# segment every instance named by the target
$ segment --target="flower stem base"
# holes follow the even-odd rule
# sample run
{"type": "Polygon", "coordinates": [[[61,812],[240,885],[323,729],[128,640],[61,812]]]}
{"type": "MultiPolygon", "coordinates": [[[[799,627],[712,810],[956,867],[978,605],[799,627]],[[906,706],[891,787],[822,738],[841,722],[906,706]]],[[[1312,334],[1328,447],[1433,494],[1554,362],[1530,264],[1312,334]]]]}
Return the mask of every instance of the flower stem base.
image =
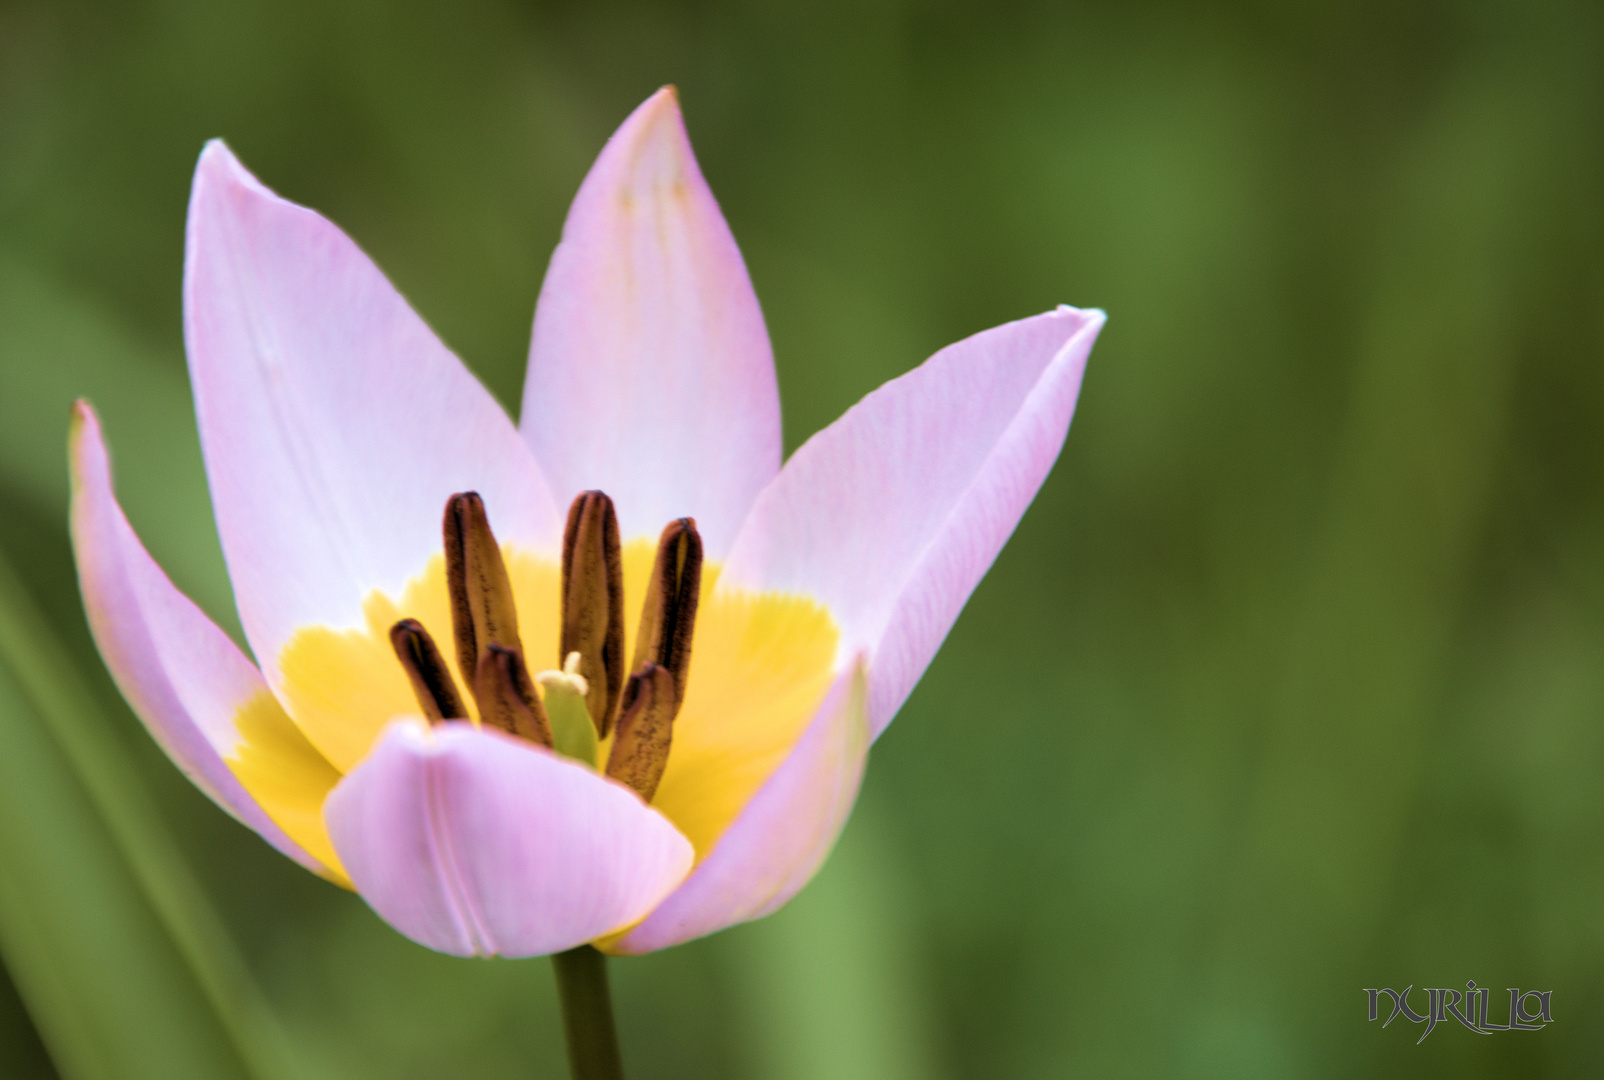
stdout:
{"type": "Polygon", "coordinates": [[[604,955],[588,944],[552,956],[561,1006],[572,1080],[624,1080],[614,1023],[604,955]]]}

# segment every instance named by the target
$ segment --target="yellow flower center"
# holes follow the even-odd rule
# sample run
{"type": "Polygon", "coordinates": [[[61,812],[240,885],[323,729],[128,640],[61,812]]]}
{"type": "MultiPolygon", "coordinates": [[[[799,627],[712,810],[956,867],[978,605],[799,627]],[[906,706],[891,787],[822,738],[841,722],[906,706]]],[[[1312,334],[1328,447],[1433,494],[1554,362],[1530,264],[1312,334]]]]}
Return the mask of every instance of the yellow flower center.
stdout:
{"type": "MultiPolygon", "coordinates": [[[[795,744],[828,690],[840,635],[826,608],[803,595],[718,588],[719,566],[709,562],[703,569],[694,644],[683,706],[673,722],[672,748],[652,803],[688,837],[701,861],[795,744]]],[[[347,884],[322,820],[322,801],[342,776],[360,763],[391,720],[420,713],[414,691],[395,653],[389,631],[403,617],[433,628],[452,626],[444,556],[435,555],[395,598],[375,589],[364,601],[365,626],[345,629],[314,625],[298,630],[279,653],[279,698],[259,694],[236,717],[242,742],[227,762],[242,784],[284,831],[329,868],[331,879],[347,884]]],[[[511,546],[500,545],[518,610],[524,652],[534,663],[545,657],[560,668],[560,569],[557,562],[511,546]]],[[[627,541],[622,551],[626,637],[623,656],[630,656],[657,548],[651,539],[627,541]]],[[[445,649],[444,660],[461,687],[466,685],[453,650],[445,649]]],[[[479,719],[471,693],[463,697],[473,723],[479,719]]],[[[605,761],[611,738],[602,741],[599,758],[605,761]]]]}

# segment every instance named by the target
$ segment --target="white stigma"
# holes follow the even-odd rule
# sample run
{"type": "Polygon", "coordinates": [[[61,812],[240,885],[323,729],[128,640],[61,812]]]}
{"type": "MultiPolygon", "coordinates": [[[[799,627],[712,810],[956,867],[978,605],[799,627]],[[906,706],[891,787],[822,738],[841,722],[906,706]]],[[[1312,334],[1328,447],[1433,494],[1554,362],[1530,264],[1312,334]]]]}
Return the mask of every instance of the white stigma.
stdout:
{"type": "Polygon", "coordinates": [[[577,651],[568,653],[561,670],[543,670],[534,675],[535,681],[544,689],[560,688],[580,697],[584,697],[588,692],[588,681],[578,671],[581,654],[577,651]]]}

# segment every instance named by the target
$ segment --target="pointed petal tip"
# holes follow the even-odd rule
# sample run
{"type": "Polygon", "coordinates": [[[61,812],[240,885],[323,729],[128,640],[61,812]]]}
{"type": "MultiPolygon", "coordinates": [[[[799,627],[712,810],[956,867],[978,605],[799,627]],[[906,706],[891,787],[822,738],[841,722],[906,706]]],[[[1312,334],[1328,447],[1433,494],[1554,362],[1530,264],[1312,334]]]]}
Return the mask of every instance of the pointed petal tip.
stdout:
{"type": "Polygon", "coordinates": [[[1090,328],[1095,334],[1107,320],[1107,313],[1102,308],[1084,308],[1066,304],[1059,304],[1053,311],[1045,313],[1052,317],[1071,318],[1078,319],[1081,323],[1081,331],[1090,328]]]}
{"type": "Polygon", "coordinates": [[[1078,324],[1060,348],[1060,353],[1071,352],[1080,354],[1080,364],[1083,368],[1089,357],[1090,351],[1108,320],[1106,312],[1100,308],[1079,308],[1061,304],[1051,315],[1075,320],[1078,324]]]}
{"type": "Polygon", "coordinates": [[[207,140],[198,160],[191,191],[191,223],[195,221],[195,212],[207,195],[228,192],[286,205],[305,212],[303,208],[284,199],[260,181],[239,159],[221,138],[207,140]]]}
{"type": "Polygon", "coordinates": [[[212,138],[205,143],[197,162],[196,173],[197,187],[203,179],[221,182],[237,181],[247,178],[254,182],[255,178],[250,175],[223,140],[219,138],[212,138]]]}
{"type": "Polygon", "coordinates": [[[639,105],[620,127],[620,132],[630,127],[637,120],[643,124],[653,124],[676,120],[683,124],[683,118],[676,84],[666,84],[639,105]]]}
{"type": "Polygon", "coordinates": [[[85,429],[91,427],[98,430],[98,419],[92,406],[86,398],[77,398],[69,409],[69,449],[75,460],[77,449],[85,429]]]}
{"type": "Polygon", "coordinates": [[[197,253],[196,249],[205,237],[220,235],[220,222],[238,215],[241,204],[254,197],[276,198],[238,160],[229,148],[219,139],[212,139],[206,143],[198,160],[192,182],[186,230],[187,245],[185,274],[187,283],[197,253]]]}
{"type": "Polygon", "coordinates": [[[109,458],[97,412],[86,398],[78,398],[72,405],[69,416],[68,453],[69,476],[72,490],[75,496],[81,491],[88,478],[96,474],[109,472],[109,458]]]}
{"type": "Polygon", "coordinates": [[[688,176],[699,176],[699,170],[684,122],[676,89],[670,84],[661,89],[636,108],[611,137],[598,162],[598,166],[611,159],[612,167],[619,170],[613,182],[638,192],[661,191],[684,183],[688,176]]]}

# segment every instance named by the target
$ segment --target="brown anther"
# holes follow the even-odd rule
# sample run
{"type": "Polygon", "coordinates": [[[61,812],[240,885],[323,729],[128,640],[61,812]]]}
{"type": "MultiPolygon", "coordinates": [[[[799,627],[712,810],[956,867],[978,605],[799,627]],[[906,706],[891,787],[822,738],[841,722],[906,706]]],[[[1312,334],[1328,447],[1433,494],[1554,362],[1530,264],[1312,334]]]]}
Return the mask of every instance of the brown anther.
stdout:
{"type": "Polygon", "coordinates": [[[456,494],[448,500],[443,517],[444,549],[458,668],[464,680],[474,682],[480,656],[491,645],[498,645],[521,652],[516,608],[510,583],[499,546],[489,525],[483,501],[476,492],[456,494]]]}
{"type": "Polygon", "coordinates": [[[700,589],[703,549],[694,518],[681,518],[670,523],[662,532],[642,611],[633,660],[635,670],[648,661],[666,668],[674,677],[676,707],[683,702],[687,682],[700,589]]]}
{"type": "Polygon", "coordinates": [[[407,618],[394,623],[390,631],[390,640],[399,661],[407,676],[421,711],[432,722],[455,718],[464,718],[468,715],[455,683],[443,657],[432,638],[418,620],[407,618]]]}
{"type": "Polygon", "coordinates": [[[610,498],[600,491],[581,492],[570,507],[564,538],[561,569],[561,627],[558,663],[575,651],[581,655],[579,671],[588,681],[586,707],[601,738],[609,733],[622,690],[624,671],[624,641],[621,545],[615,509],[610,498]]]}
{"type": "Polygon", "coordinates": [[[655,794],[665,769],[671,746],[673,720],[678,707],[675,678],[668,669],[648,661],[640,666],[631,677],[623,695],[623,704],[606,770],[607,775],[628,785],[649,802],[655,794]]]}
{"type": "Polygon", "coordinates": [[[549,720],[520,655],[516,650],[492,643],[480,657],[474,682],[474,691],[482,723],[506,731],[550,748],[554,744],[549,720]]]}

